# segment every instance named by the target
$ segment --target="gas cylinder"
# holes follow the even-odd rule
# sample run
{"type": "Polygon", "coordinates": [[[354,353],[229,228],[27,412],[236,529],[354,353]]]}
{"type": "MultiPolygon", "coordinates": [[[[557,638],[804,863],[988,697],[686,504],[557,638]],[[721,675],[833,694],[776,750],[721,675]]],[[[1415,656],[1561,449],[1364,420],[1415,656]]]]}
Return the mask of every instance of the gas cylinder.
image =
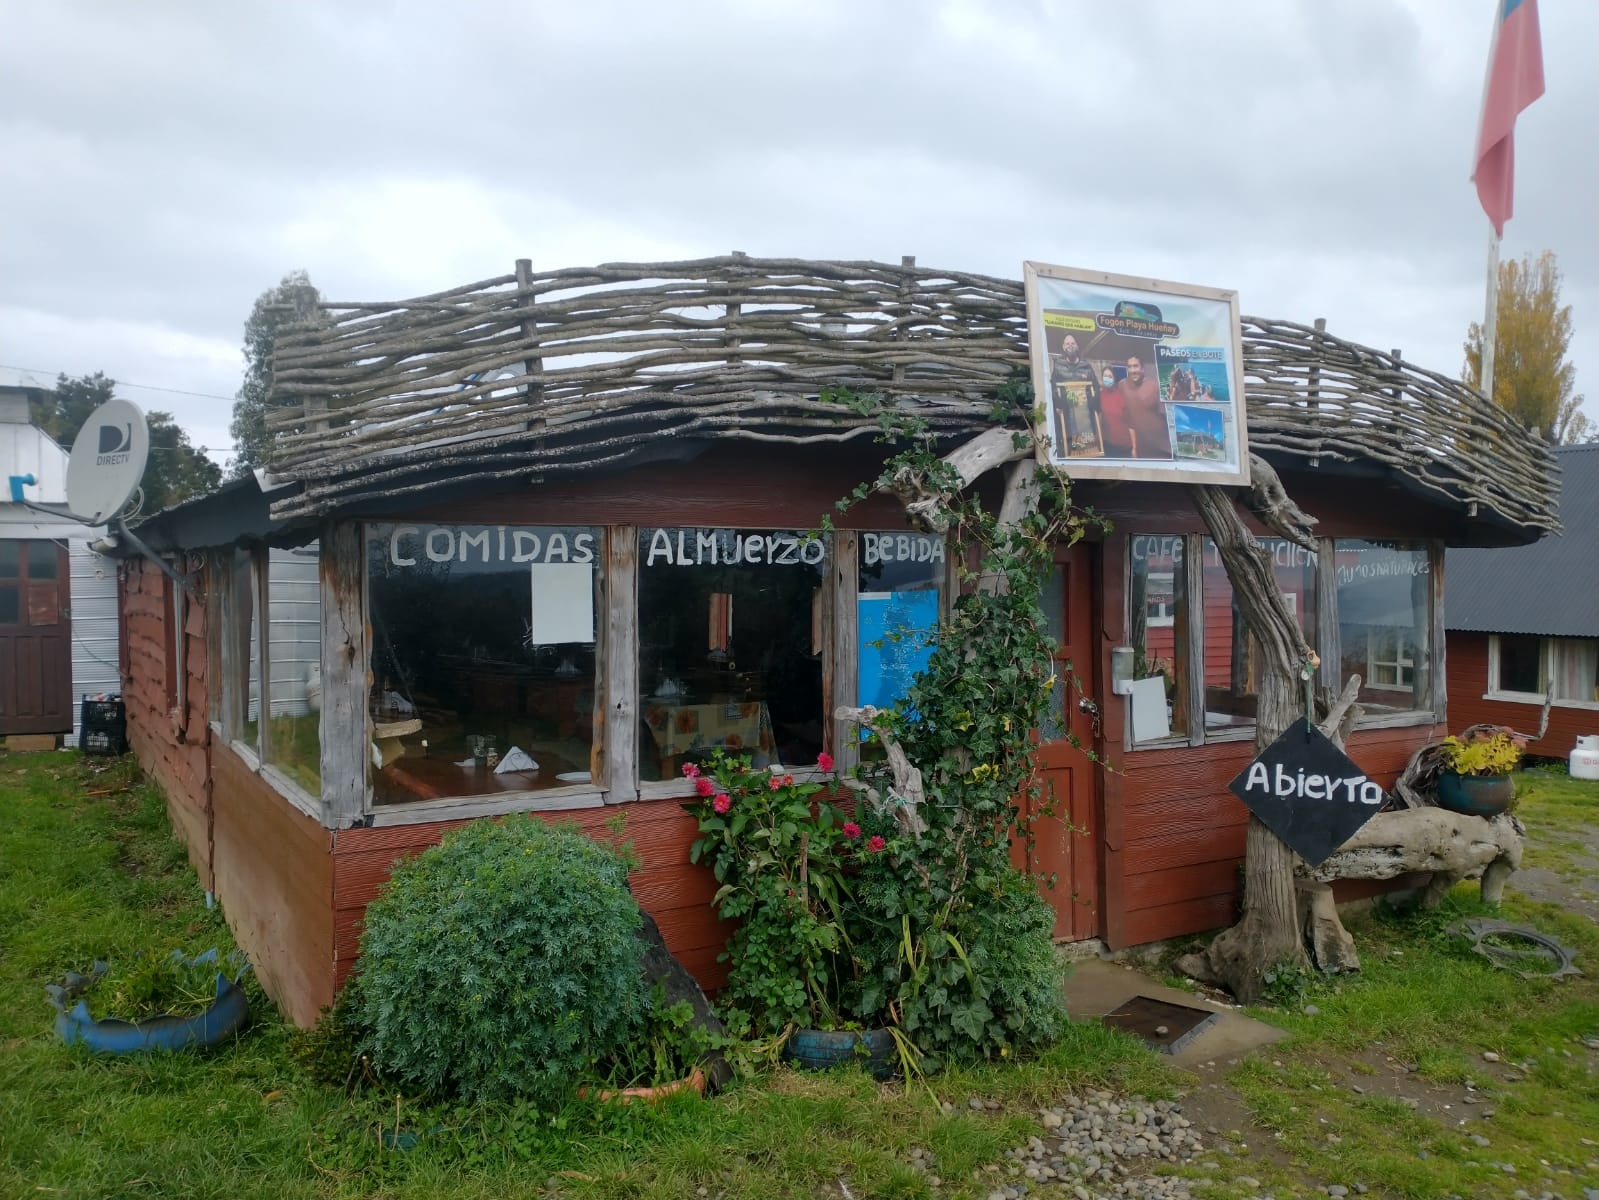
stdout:
{"type": "Polygon", "coordinates": [[[1569,773],[1573,779],[1599,780],[1599,735],[1578,736],[1574,748],[1569,757],[1569,773]]]}

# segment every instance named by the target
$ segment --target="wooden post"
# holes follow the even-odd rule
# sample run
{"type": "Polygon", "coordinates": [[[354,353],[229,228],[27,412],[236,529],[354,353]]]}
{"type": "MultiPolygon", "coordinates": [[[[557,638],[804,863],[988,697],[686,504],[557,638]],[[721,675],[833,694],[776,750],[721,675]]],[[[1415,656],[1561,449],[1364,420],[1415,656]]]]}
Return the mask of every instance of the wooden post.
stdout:
{"type": "Polygon", "coordinates": [[[611,526],[605,530],[606,558],[606,622],[601,650],[605,701],[604,705],[605,727],[603,734],[605,801],[613,804],[633,801],[639,797],[638,728],[638,634],[636,597],[638,581],[638,529],[632,526],[611,526]]]}
{"type": "Polygon", "coordinates": [[[1319,538],[1317,542],[1317,558],[1315,582],[1316,610],[1316,643],[1320,650],[1321,664],[1318,673],[1320,686],[1330,704],[1343,686],[1340,628],[1337,619],[1336,596],[1337,585],[1336,542],[1331,538],[1319,538]]]}
{"type": "MultiPolygon", "coordinates": [[[[534,377],[525,386],[525,395],[530,406],[536,406],[543,401],[542,377],[543,373],[542,353],[540,347],[537,321],[524,319],[520,326],[523,341],[530,349],[530,355],[524,362],[524,374],[534,377]]],[[[519,307],[531,309],[537,298],[530,290],[532,285],[531,259],[517,259],[516,264],[516,276],[520,292],[519,307]]]]}
{"type": "Polygon", "coordinates": [[[320,724],[320,762],[323,824],[330,828],[346,828],[365,821],[368,804],[367,768],[372,744],[369,716],[369,643],[364,598],[364,548],[359,521],[327,521],[321,530],[319,566],[320,586],[322,701],[320,724]]]}
{"type": "MultiPolygon", "coordinates": [[[[737,366],[742,364],[741,345],[741,336],[737,330],[738,320],[741,314],[741,304],[737,302],[729,302],[726,307],[725,341],[728,348],[728,365],[737,366]]],[[[747,258],[745,251],[734,250],[730,254],[735,261],[747,258]]],[[[736,273],[729,271],[729,280],[736,278],[736,273]]]]}
{"type": "MultiPolygon", "coordinates": [[[[914,289],[914,278],[911,273],[917,261],[914,255],[902,256],[901,264],[903,271],[899,287],[899,304],[895,315],[902,320],[909,316],[914,289]]],[[[895,392],[903,390],[905,379],[905,368],[903,362],[896,362],[893,366],[892,382],[895,392]]],[[[892,335],[894,340],[899,340],[903,335],[897,328],[892,335]]]]}
{"type": "MultiPolygon", "coordinates": [[[[825,583],[824,622],[831,624],[830,640],[824,640],[824,646],[830,646],[831,659],[824,666],[824,711],[833,714],[831,748],[837,770],[842,774],[859,763],[859,731],[854,723],[838,719],[835,712],[842,706],[854,706],[858,699],[858,551],[859,533],[842,529],[833,535],[833,559],[825,583]]],[[[824,625],[824,639],[830,633],[824,625]]]]}
{"type": "Polygon", "coordinates": [[[1205,620],[1203,582],[1205,537],[1200,534],[1188,534],[1184,539],[1184,562],[1173,574],[1173,589],[1182,588],[1181,599],[1174,593],[1172,610],[1183,609],[1185,670],[1180,673],[1173,707],[1180,706],[1188,726],[1188,739],[1191,746],[1203,746],[1205,738],[1205,664],[1202,632],[1205,620]]]}
{"type": "Polygon", "coordinates": [[[259,632],[257,672],[258,688],[257,753],[262,764],[271,761],[270,605],[269,582],[270,548],[263,544],[255,547],[252,553],[256,616],[256,622],[259,632]]]}

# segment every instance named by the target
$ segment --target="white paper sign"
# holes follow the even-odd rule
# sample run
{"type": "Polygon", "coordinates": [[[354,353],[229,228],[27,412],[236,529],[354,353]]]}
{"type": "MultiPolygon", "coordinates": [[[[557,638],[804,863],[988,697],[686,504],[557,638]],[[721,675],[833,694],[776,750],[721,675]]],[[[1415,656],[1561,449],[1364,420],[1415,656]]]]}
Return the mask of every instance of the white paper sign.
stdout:
{"type": "Polygon", "coordinates": [[[595,641],[593,565],[585,563],[535,563],[530,565],[532,600],[530,646],[544,646],[575,643],[589,644],[595,641]]]}

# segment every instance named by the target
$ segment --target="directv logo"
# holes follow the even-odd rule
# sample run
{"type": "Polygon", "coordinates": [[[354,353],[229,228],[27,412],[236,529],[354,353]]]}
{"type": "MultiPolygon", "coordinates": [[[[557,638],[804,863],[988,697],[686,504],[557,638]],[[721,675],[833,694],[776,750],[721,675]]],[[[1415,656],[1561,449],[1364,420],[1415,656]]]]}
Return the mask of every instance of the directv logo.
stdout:
{"type": "Polygon", "coordinates": [[[123,425],[102,424],[99,428],[98,439],[98,453],[95,460],[97,466],[107,466],[120,465],[129,461],[132,438],[132,424],[123,425]]]}

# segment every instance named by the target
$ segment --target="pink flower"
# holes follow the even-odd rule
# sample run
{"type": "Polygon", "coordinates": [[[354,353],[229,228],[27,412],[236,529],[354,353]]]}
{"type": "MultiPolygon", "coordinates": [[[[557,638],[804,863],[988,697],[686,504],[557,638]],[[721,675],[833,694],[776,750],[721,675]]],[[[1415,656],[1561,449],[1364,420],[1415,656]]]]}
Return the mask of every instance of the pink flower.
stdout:
{"type": "Polygon", "coordinates": [[[784,786],[792,786],[794,782],[794,778],[790,773],[783,776],[782,782],[784,786]]]}
{"type": "Polygon", "coordinates": [[[830,754],[824,752],[818,755],[817,764],[818,768],[824,772],[830,772],[834,769],[835,761],[830,754]]]}
{"type": "Polygon", "coordinates": [[[680,770],[685,778],[697,778],[700,774],[700,769],[697,764],[690,762],[685,762],[680,770]]]}
{"type": "Polygon", "coordinates": [[[697,794],[702,797],[707,797],[713,795],[716,790],[715,784],[710,778],[702,776],[695,776],[695,785],[697,794]]]}
{"type": "Polygon", "coordinates": [[[774,775],[769,780],[769,786],[770,790],[775,791],[779,789],[783,784],[781,778],[774,775]]]}
{"type": "Polygon", "coordinates": [[[852,839],[859,838],[861,831],[859,825],[854,822],[846,822],[842,827],[841,831],[846,838],[852,839]]]}
{"type": "Polygon", "coordinates": [[[880,852],[886,848],[886,842],[884,838],[875,834],[867,841],[867,849],[872,853],[880,852]]]}
{"type": "Polygon", "coordinates": [[[731,807],[731,799],[729,795],[725,793],[721,793],[716,795],[712,803],[713,811],[718,814],[724,814],[728,812],[731,807]]]}

